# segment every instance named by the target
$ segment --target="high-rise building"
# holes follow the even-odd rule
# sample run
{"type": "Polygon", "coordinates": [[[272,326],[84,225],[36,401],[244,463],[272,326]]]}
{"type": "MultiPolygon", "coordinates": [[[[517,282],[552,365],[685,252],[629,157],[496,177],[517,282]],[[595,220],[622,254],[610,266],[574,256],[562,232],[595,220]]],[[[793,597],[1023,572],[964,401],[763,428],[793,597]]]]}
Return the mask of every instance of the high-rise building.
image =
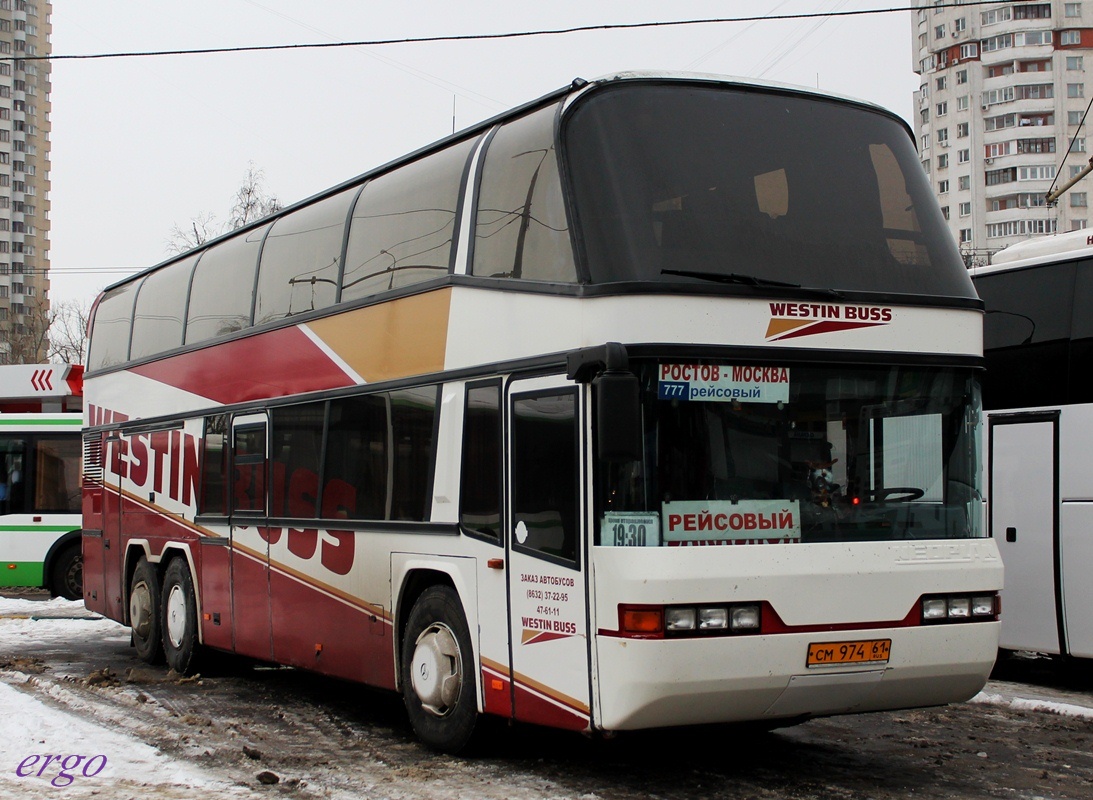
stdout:
{"type": "Polygon", "coordinates": [[[1090,162],[1087,140],[1093,141],[1093,114],[1085,118],[1093,93],[1087,68],[1093,71],[1093,2],[1015,2],[984,5],[953,5],[953,0],[917,0],[912,24],[914,67],[922,82],[916,94],[914,123],[922,162],[954,235],[968,263],[985,263],[993,251],[1036,235],[1086,228],[1090,220],[1089,198],[1093,196],[1093,174],[1078,183],[1052,205],[1044,198],[1051,188],[1066,183],[1090,162]]]}
{"type": "Polygon", "coordinates": [[[45,334],[49,312],[49,212],[50,62],[34,58],[51,54],[51,3],[47,0],[0,0],[0,363],[39,363],[47,357],[45,334]]]}

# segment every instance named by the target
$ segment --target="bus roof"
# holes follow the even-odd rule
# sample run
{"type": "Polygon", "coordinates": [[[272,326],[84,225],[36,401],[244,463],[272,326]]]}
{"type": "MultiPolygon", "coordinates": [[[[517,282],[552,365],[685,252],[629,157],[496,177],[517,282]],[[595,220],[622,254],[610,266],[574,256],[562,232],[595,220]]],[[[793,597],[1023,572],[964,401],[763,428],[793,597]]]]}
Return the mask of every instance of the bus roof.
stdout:
{"type": "Polygon", "coordinates": [[[1031,238],[1005,248],[994,255],[990,265],[970,269],[972,277],[1083,256],[1093,256],[1093,232],[1085,229],[1031,238]]]}
{"type": "Polygon", "coordinates": [[[806,95],[859,106],[886,115],[899,122],[913,140],[915,136],[906,121],[890,110],[866,100],[805,86],[735,76],[677,71],[645,71],[633,70],[612,73],[590,80],[577,77],[570,84],[436,141],[297,202],[291,204],[270,215],[206,241],[190,250],[178,254],[107,286],[99,296],[170,264],[207,249],[225,240],[268,224],[272,220],[340,192],[453,143],[477,136],[504,121],[518,117],[532,110],[570,95],[570,101],[587,92],[604,86],[626,81],[641,82],[680,82],[711,83],[806,95]]]}

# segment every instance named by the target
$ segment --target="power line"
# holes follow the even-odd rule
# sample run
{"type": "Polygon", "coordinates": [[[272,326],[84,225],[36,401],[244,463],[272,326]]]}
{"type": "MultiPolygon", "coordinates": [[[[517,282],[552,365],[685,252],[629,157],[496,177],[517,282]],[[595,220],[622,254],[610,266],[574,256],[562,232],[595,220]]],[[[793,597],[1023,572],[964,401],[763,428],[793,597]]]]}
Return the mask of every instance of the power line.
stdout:
{"type": "Polygon", "coordinates": [[[146,267],[55,267],[51,265],[48,269],[38,267],[32,268],[25,268],[22,274],[31,275],[89,275],[132,274],[146,267]]]}
{"type": "MultiPolygon", "coordinates": [[[[466,98],[483,104],[501,109],[507,108],[509,104],[483,95],[465,87],[450,82],[437,76],[391,58],[373,52],[361,51],[359,54],[379,61],[447,91],[456,90],[466,98]]],[[[256,0],[244,0],[249,4],[268,13],[320,35],[332,41],[336,38],[333,34],[264,5],[256,0]]]]}
{"type": "Polygon", "coordinates": [[[348,41],[229,47],[78,54],[26,55],[0,57],[0,61],[43,61],[86,60],[183,55],[196,55],[331,48],[381,46],[386,45],[499,40],[570,34],[584,32],[643,29],[748,22],[812,19],[824,19],[899,13],[920,10],[1005,4],[1011,0],[972,0],[968,2],[937,3],[927,7],[907,6],[842,11],[732,17],[724,17],[628,23],[614,23],[486,34],[468,34],[348,41]]]}
{"type": "MultiPolygon", "coordinates": [[[[1078,140],[1077,133],[1081,131],[1085,123],[1087,117],[1093,107],[1093,96],[1090,101],[1080,120],[1074,135],[1070,137],[1069,145],[1066,152],[1063,156],[1049,189],[1044,195],[1050,205],[1058,201],[1058,197],[1052,197],[1056,184],[1061,176],[1066,157],[1072,153],[1078,140]]],[[[1059,196],[1068,189],[1082,177],[1088,173],[1088,169],[1085,172],[1081,172],[1064,187],[1059,192],[1059,196]]],[[[1089,163],[1093,166],[1093,160],[1089,163]]]]}

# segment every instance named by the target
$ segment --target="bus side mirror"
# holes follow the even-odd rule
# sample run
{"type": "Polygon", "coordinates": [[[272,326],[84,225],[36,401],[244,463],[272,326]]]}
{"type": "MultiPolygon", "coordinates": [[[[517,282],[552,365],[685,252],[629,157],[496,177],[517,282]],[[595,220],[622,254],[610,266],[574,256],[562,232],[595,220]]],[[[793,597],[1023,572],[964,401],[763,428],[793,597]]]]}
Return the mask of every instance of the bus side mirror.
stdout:
{"type": "Polygon", "coordinates": [[[609,370],[601,374],[592,381],[596,405],[597,454],[600,460],[608,462],[620,462],[640,460],[642,456],[642,437],[639,381],[636,375],[626,372],[609,370]]]}

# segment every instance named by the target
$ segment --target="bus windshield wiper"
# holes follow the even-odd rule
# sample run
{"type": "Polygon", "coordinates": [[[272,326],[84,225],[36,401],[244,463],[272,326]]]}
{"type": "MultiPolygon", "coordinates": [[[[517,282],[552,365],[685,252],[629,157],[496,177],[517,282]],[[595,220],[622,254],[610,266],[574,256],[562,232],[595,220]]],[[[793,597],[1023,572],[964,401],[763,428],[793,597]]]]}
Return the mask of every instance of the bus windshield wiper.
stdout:
{"type": "Polygon", "coordinates": [[[769,287],[799,289],[811,293],[834,297],[842,297],[841,293],[836,290],[828,288],[807,288],[798,283],[786,282],[749,275],[736,273],[720,273],[686,270],[662,269],[661,274],[675,275],[707,280],[716,282],[757,287],[769,287]]]}

